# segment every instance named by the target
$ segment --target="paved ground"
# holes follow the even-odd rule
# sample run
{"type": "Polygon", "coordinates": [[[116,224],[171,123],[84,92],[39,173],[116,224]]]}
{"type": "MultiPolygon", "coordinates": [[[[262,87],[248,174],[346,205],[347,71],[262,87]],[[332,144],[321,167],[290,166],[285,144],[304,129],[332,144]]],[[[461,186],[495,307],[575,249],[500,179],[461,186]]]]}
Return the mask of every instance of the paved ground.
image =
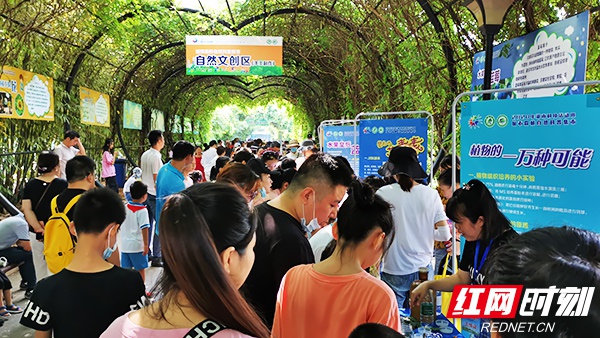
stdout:
{"type": "MultiPolygon", "coordinates": [[[[16,315],[12,315],[4,324],[0,329],[0,338],[11,337],[9,338],[24,337],[34,337],[34,331],[19,324],[21,314],[16,315]]],[[[14,287],[13,292],[13,302],[17,305],[24,309],[27,304],[27,300],[24,299],[24,291],[18,290],[21,279],[18,271],[14,270],[9,276],[9,277],[14,287]]],[[[156,268],[150,267],[146,272],[147,279],[146,282],[147,289],[153,286],[163,268],[156,268]]],[[[42,266],[41,257],[34,254],[34,262],[36,266],[36,271],[38,280],[48,275],[47,272],[42,266]]],[[[33,241],[32,244],[36,244],[33,241]]],[[[35,245],[34,247],[34,253],[35,251],[35,245]]]]}

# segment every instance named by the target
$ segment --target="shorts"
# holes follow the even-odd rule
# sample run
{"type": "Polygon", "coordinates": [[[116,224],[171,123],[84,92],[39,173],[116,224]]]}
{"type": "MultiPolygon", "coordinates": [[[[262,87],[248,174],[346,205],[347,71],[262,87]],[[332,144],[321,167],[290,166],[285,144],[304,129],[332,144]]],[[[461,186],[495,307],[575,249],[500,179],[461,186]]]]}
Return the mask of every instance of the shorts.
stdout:
{"type": "Polygon", "coordinates": [[[147,255],[143,255],[142,252],[132,253],[125,253],[121,252],[121,267],[128,269],[133,268],[138,271],[148,268],[148,262],[147,255]]]}

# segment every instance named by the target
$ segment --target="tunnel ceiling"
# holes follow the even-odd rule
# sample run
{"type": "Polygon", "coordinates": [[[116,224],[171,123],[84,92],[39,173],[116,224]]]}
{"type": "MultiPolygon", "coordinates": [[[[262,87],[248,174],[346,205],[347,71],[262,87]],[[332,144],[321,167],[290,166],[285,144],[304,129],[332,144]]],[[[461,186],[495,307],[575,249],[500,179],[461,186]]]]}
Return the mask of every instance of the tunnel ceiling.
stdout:
{"type": "MultiPolygon", "coordinates": [[[[313,122],[334,118],[351,118],[363,111],[429,110],[436,116],[441,134],[453,97],[469,88],[473,53],[482,49],[482,41],[474,19],[458,0],[441,1],[413,0],[252,0],[237,2],[222,0],[200,0],[196,9],[178,7],[172,1],[105,1],[95,0],[81,1],[53,0],[23,1],[7,0],[0,8],[1,27],[0,40],[5,47],[0,53],[0,63],[52,76],[57,82],[56,102],[58,114],[67,120],[79,115],[73,102],[78,100],[78,85],[110,94],[114,107],[121,107],[124,98],[163,110],[169,118],[178,115],[200,120],[219,105],[233,101],[246,104],[266,102],[274,98],[285,99],[297,105],[300,112],[313,122]],[[266,77],[185,76],[185,35],[259,35],[282,36],[284,40],[284,77],[266,77]],[[228,9],[220,13],[206,11],[202,3],[224,2],[228,9]]],[[[591,8],[583,1],[544,1],[516,0],[496,41],[506,40],[591,8]]],[[[593,15],[589,42],[597,41],[598,17],[593,15]]],[[[590,47],[590,71],[598,68],[598,52],[590,47]]]]}

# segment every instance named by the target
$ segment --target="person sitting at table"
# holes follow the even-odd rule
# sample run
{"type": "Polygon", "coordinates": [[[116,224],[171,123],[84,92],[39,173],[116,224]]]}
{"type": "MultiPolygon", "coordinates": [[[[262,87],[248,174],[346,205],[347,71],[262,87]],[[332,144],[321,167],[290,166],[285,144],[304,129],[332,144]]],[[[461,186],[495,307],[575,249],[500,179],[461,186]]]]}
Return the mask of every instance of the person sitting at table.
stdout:
{"type": "Polygon", "coordinates": [[[488,265],[486,258],[492,253],[502,250],[504,245],[519,236],[511,226],[510,221],[501,213],[493,196],[483,182],[473,179],[466,184],[460,189],[456,190],[446,206],[446,214],[455,224],[456,228],[466,240],[465,246],[460,260],[458,272],[444,279],[426,281],[413,290],[410,296],[411,303],[419,304],[429,290],[452,292],[455,285],[466,284],[472,284],[481,285],[485,279],[485,269],[488,265]]]}
{"type": "Polygon", "coordinates": [[[396,330],[400,329],[398,305],[393,291],[382,281],[375,278],[364,270],[379,261],[388,248],[394,237],[394,226],[389,204],[375,194],[370,186],[354,181],[351,186],[351,194],[339,210],[337,223],[333,228],[334,237],[338,238],[337,246],[332,256],[320,263],[296,266],[288,271],[281,283],[277,298],[272,336],[277,338],[310,337],[317,331],[319,337],[347,337],[355,326],[369,322],[384,324],[396,330]],[[336,320],[332,321],[331,314],[335,314],[336,320]]]}
{"type": "MultiPolygon", "coordinates": [[[[524,289],[533,288],[546,288],[555,287],[561,289],[570,287],[600,289],[600,237],[593,232],[566,226],[535,229],[523,234],[502,248],[502,252],[491,254],[489,260],[490,264],[486,274],[485,284],[523,285],[524,289]]],[[[552,337],[561,338],[590,337],[600,332],[600,301],[597,295],[591,300],[588,314],[580,316],[556,316],[560,304],[557,300],[562,294],[554,294],[548,316],[540,316],[540,311],[534,311],[533,317],[522,317],[518,311],[515,319],[492,319],[494,326],[504,323],[533,322],[533,328],[546,328],[546,323],[555,323],[552,332],[516,332],[509,330],[499,333],[499,330],[483,325],[482,330],[490,330],[492,338],[552,337]]],[[[582,293],[578,301],[579,305],[587,299],[582,293]]]]}

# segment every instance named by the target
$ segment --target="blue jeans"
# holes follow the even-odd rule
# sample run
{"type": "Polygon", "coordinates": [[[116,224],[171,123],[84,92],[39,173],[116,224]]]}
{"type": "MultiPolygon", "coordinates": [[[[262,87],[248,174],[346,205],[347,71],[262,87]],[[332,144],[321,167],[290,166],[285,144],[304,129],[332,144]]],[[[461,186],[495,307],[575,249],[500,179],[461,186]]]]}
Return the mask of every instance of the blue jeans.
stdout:
{"type": "Polygon", "coordinates": [[[156,235],[154,230],[155,226],[156,201],[156,196],[154,195],[148,194],[148,197],[145,203],[148,209],[149,218],[150,226],[148,236],[149,243],[152,243],[152,246],[149,251],[148,257],[152,259],[161,257],[161,251],[159,237],[156,235]]]}
{"type": "MultiPolygon", "coordinates": [[[[419,279],[419,275],[418,271],[410,274],[404,275],[394,275],[386,273],[382,271],[381,274],[381,278],[394,292],[396,296],[397,301],[400,308],[410,308],[409,301],[409,293],[411,284],[415,281],[419,279]]],[[[429,271],[428,275],[428,279],[433,279],[433,272],[430,263],[427,267],[429,271]]]]}

